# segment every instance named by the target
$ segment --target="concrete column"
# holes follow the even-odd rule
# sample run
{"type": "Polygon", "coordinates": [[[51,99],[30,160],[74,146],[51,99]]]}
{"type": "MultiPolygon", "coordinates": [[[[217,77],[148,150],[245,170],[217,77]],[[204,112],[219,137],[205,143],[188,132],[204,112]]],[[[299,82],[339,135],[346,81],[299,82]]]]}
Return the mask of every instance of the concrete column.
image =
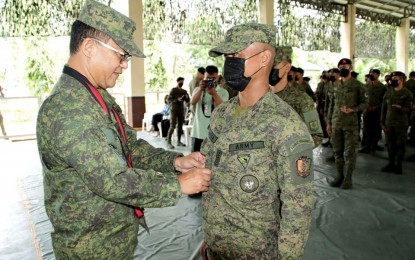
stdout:
{"type": "Polygon", "coordinates": [[[397,70],[404,72],[407,76],[409,72],[409,37],[410,19],[408,18],[401,18],[401,23],[399,27],[397,27],[396,36],[396,56],[397,70]]]}
{"type": "MultiPolygon", "coordinates": [[[[145,112],[145,82],[144,63],[144,59],[142,58],[133,57],[129,64],[130,69],[125,76],[125,86],[128,86],[125,92],[128,106],[128,123],[134,127],[141,127],[142,120],[145,112]]],[[[143,24],[143,9],[142,0],[128,0],[128,14],[131,19],[135,21],[136,25],[136,30],[134,34],[134,40],[140,49],[145,53],[143,49],[143,41],[144,37],[143,24]]]]}
{"type": "Polygon", "coordinates": [[[348,3],[347,8],[347,15],[345,18],[345,22],[341,24],[341,50],[342,58],[350,58],[354,65],[355,49],[355,31],[356,25],[355,27],[356,7],[353,5],[348,3]]]}
{"type": "Polygon", "coordinates": [[[274,1],[272,0],[259,0],[259,22],[264,24],[273,25],[274,23],[274,1]]]}

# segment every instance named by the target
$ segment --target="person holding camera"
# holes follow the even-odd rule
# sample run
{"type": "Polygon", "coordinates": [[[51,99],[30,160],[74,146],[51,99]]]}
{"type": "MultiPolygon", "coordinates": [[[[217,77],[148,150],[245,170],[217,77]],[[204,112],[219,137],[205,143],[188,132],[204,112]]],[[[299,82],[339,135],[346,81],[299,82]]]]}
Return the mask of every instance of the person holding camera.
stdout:
{"type": "Polygon", "coordinates": [[[191,134],[192,138],[192,151],[200,151],[201,145],[203,141],[208,135],[208,128],[211,116],[213,109],[229,99],[229,95],[227,91],[218,84],[219,77],[218,74],[218,68],[212,65],[206,67],[205,74],[205,79],[200,82],[199,86],[195,88],[191,101],[191,105],[195,107],[195,114],[193,126],[191,134]]]}

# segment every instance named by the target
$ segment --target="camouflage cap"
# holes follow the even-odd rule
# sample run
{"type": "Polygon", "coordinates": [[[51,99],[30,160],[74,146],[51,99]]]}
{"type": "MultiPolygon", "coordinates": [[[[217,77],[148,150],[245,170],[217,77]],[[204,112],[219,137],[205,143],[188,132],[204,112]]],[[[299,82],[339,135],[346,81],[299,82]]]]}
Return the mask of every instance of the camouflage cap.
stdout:
{"type": "Polygon", "coordinates": [[[276,54],[274,60],[274,64],[277,64],[283,60],[289,60],[291,63],[291,57],[293,52],[293,48],[290,46],[277,46],[276,49],[276,54]]]}
{"type": "Polygon", "coordinates": [[[86,0],[84,5],[79,14],[78,20],[94,28],[107,34],[123,49],[131,55],[144,58],[146,57],[133,40],[133,34],[136,29],[135,22],[131,19],[110,7],[93,0],[86,0]]]}
{"type": "Polygon", "coordinates": [[[245,24],[237,25],[227,31],[226,33],[224,42],[217,44],[219,45],[208,52],[211,57],[216,57],[225,54],[232,54],[241,51],[246,48],[254,42],[258,42],[272,45],[272,46],[276,47],[276,35],[277,31],[276,26],[257,23],[249,23],[245,24]]]}

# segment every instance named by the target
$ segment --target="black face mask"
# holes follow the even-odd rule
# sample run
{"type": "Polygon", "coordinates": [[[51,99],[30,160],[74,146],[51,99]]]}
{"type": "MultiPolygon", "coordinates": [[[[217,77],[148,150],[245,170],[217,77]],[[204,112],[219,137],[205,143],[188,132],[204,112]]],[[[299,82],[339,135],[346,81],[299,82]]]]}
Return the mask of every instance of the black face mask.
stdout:
{"type": "Polygon", "coordinates": [[[327,76],[325,75],[323,75],[322,78],[323,80],[327,80],[327,76]]]}
{"type": "Polygon", "coordinates": [[[374,81],[375,80],[375,76],[374,75],[370,75],[369,77],[371,81],[374,81]]]}
{"type": "Polygon", "coordinates": [[[340,76],[344,78],[345,77],[347,77],[350,73],[351,72],[347,69],[340,69],[340,76]]]}
{"type": "Polygon", "coordinates": [[[181,87],[183,86],[183,83],[178,83],[178,86],[181,87]]]}
{"type": "Polygon", "coordinates": [[[295,81],[298,81],[299,79],[299,77],[297,76],[295,76],[295,81]]]}
{"type": "Polygon", "coordinates": [[[292,75],[289,75],[288,74],[287,79],[290,83],[293,79],[293,76],[292,75]]]}
{"type": "Polygon", "coordinates": [[[275,86],[281,79],[279,76],[279,70],[278,68],[276,69],[273,68],[271,71],[269,78],[269,83],[271,86],[275,86]]]}
{"type": "Polygon", "coordinates": [[[336,80],[335,76],[330,76],[329,79],[331,82],[335,82],[336,80]]]}
{"type": "Polygon", "coordinates": [[[395,88],[399,86],[399,81],[397,80],[391,80],[391,86],[395,88]]]}
{"type": "Polygon", "coordinates": [[[226,57],[223,69],[223,76],[225,80],[229,87],[240,92],[245,90],[246,86],[248,85],[250,81],[252,76],[258,72],[263,67],[261,67],[255,72],[251,76],[247,77],[244,76],[245,66],[245,61],[263,52],[262,51],[248,58],[226,57]]]}

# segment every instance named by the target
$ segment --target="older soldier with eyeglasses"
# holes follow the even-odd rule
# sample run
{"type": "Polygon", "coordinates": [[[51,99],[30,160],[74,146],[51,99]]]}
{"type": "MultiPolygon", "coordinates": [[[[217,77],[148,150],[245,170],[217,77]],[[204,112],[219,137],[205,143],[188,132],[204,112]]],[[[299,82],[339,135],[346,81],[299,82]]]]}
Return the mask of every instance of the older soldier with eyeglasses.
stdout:
{"type": "Polygon", "coordinates": [[[136,139],[136,131],[126,123],[120,107],[106,90],[115,86],[117,79],[128,66],[128,61],[132,56],[145,57],[133,40],[135,25],[132,20],[109,7],[91,0],[86,0],[78,18],[72,25],[70,45],[70,57],[59,80],[54,87],[51,94],[43,104],[39,111],[37,125],[37,137],[39,153],[43,168],[45,203],[46,211],[54,229],[52,236],[53,249],[57,259],[132,259],[137,243],[137,236],[140,223],[146,229],[142,207],[161,207],[175,205],[183,194],[192,194],[209,190],[210,170],[204,168],[204,157],[199,153],[194,153],[184,157],[180,154],[155,148],[145,141],[136,139]]]}

